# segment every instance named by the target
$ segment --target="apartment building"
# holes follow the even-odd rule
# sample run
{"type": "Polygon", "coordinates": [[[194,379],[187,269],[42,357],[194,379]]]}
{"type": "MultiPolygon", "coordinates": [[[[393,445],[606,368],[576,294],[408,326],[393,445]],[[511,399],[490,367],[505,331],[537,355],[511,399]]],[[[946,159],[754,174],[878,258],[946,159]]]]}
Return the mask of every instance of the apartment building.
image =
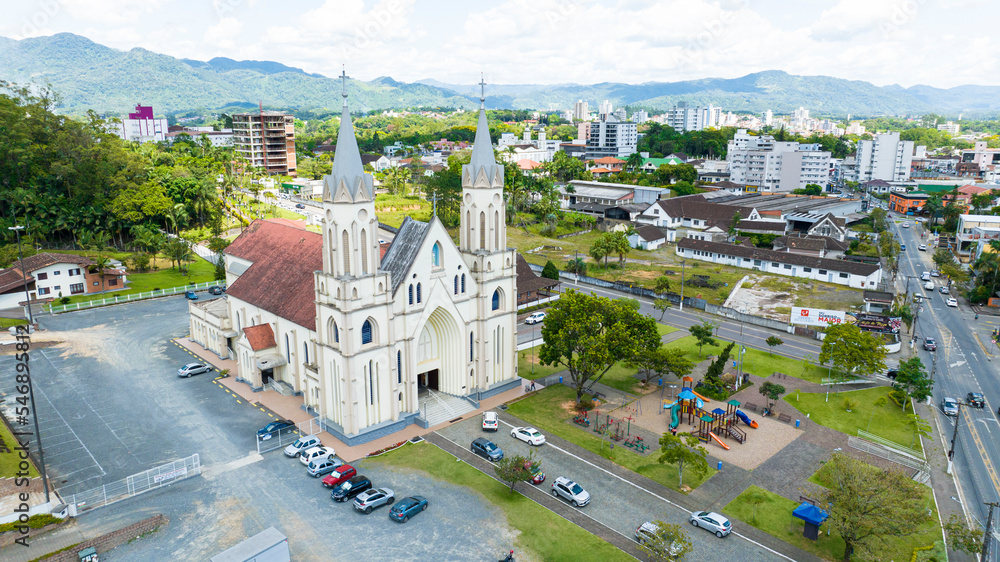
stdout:
{"type": "Polygon", "coordinates": [[[767,135],[757,136],[749,135],[745,129],[740,129],[728,144],[727,160],[732,182],[756,187],[758,191],[769,192],[787,192],[804,187],[809,184],[816,184],[825,190],[829,184],[830,174],[830,152],[821,150],[819,144],[802,144],[794,142],[780,142],[767,135]]]}
{"type": "Polygon", "coordinates": [[[273,111],[265,111],[261,109],[257,112],[233,114],[233,143],[236,152],[241,155],[253,166],[264,170],[271,175],[296,175],[296,157],[295,150],[294,117],[290,114],[273,111]]]}
{"type": "Polygon", "coordinates": [[[872,140],[860,140],[857,145],[856,162],[857,172],[855,181],[864,182],[872,180],[882,180],[890,182],[909,181],[914,150],[914,141],[901,141],[899,132],[877,133],[872,140]]]}
{"type": "Polygon", "coordinates": [[[720,126],[722,122],[722,109],[711,105],[700,107],[689,107],[687,102],[680,101],[663,115],[662,120],[663,124],[670,126],[678,132],[693,131],[699,131],[709,128],[715,128],[720,126]]]}
{"type": "Polygon", "coordinates": [[[134,112],[128,114],[127,118],[109,125],[110,131],[126,141],[145,142],[158,142],[166,140],[168,129],[167,118],[155,118],[152,106],[144,106],[137,104],[134,112]]]}
{"type": "Polygon", "coordinates": [[[1000,164],[1000,149],[992,148],[987,148],[987,141],[976,141],[972,149],[962,150],[960,160],[956,166],[956,173],[965,177],[981,177],[988,167],[1000,164]]]}
{"type": "Polygon", "coordinates": [[[574,105],[573,114],[573,120],[578,121],[585,121],[589,120],[589,113],[588,102],[582,100],[578,100],[574,105]]]}
{"type": "Polygon", "coordinates": [[[590,160],[610,156],[625,159],[637,150],[638,135],[636,123],[621,120],[610,114],[603,118],[590,123],[589,135],[586,148],[586,159],[590,160]]]}

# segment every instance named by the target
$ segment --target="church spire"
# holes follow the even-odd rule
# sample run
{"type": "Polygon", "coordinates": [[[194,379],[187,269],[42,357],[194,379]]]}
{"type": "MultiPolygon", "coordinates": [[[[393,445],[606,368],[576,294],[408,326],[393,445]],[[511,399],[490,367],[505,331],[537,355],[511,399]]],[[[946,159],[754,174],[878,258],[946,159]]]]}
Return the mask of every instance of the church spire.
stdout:
{"type": "Polygon", "coordinates": [[[364,199],[373,199],[373,182],[371,176],[365,173],[354,131],[347,102],[346,79],[346,71],[342,71],[342,89],[343,105],[335,155],[331,173],[324,178],[324,200],[335,200],[342,184],[352,200],[357,198],[361,189],[365,189],[364,199]]]}
{"type": "Polygon", "coordinates": [[[485,81],[481,76],[481,93],[479,114],[475,138],[470,163],[464,167],[467,173],[471,172],[470,182],[477,183],[481,173],[485,172],[486,182],[492,182],[497,178],[502,185],[502,169],[496,162],[485,109],[485,81]]]}

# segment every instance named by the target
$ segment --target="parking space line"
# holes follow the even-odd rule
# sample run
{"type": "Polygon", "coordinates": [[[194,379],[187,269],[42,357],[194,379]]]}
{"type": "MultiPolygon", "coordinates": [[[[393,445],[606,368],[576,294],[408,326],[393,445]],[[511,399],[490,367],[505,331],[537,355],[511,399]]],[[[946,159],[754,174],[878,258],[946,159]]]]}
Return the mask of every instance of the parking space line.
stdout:
{"type": "Polygon", "coordinates": [[[91,452],[86,446],[48,397],[43,388],[40,385],[35,387],[39,393],[48,403],[52,411],[56,413],[69,430],[74,436],[100,471],[102,476],[107,474],[91,452]]]}
{"type": "MultiPolygon", "coordinates": [[[[545,446],[553,448],[607,474],[664,502],[688,514],[688,510],[666,498],[655,493],[595,464],[551,443],[546,443],[545,446]]],[[[764,545],[734,531],[730,533],[736,536],[789,561],[795,560],[764,545]]],[[[500,419],[500,423],[512,428],[516,427],[500,419]]]]}

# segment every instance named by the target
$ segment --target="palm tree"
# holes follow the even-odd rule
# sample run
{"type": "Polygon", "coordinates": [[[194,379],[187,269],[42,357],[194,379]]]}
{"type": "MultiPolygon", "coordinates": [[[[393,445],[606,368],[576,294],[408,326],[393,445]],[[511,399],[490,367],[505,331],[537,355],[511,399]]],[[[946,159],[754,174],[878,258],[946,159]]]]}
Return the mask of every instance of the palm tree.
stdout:
{"type": "Polygon", "coordinates": [[[111,267],[112,264],[110,258],[106,255],[101,254],[94,259],[94,263],[91,267],[92,273],[95,272],[99,275],[101,281],[102,293],[103,295],[105,292],[105,278],[107,274],[107,269],[111,267]]]}
{"type": "Polygon", "coordinates": [[[179,229],[187,223],[189,217],[183,204],[176,204],[166,212],[165,217],[166,221],[172,225],[174,229],[174,234],[179,234],[179,229]]]}
{"type": "Polygon", "coordinates": [[[644,158],[637,152],[633,152],[626,160],[625,165],[626,169],[632,172],[637,172],[644,162],[644,158]]]}

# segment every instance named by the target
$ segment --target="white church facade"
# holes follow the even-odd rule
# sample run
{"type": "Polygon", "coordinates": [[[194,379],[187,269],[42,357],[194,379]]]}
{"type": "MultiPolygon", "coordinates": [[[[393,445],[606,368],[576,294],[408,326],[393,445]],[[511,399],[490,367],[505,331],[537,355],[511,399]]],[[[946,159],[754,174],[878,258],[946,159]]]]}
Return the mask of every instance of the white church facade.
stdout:
{"type": "Polygon", "coordinates": [[[462,397],[476,405],[482,399],[516,387],[516,254],[506,244],[503,168],[495,160],[485,111],[481,105],[471,162],[463,166],[460,239],[457,245],[436,216],[426,223],[407,218],[383,254],[375,211],[373,179],[363,167],[345,98],[332,172],[323,179],[321,235],[288,220],[256,221],[226,249],[227,294],[223,299],[190,303],[191,338],[224,358],[232,355],[238,365],[237,378],[257,390],[269,387],[303,396],[303,407],[320,418],[326,430],[351,446],[393,433],[412,423],[428,424],[421,416],[421,402],[431,391],[462,397]]]}

